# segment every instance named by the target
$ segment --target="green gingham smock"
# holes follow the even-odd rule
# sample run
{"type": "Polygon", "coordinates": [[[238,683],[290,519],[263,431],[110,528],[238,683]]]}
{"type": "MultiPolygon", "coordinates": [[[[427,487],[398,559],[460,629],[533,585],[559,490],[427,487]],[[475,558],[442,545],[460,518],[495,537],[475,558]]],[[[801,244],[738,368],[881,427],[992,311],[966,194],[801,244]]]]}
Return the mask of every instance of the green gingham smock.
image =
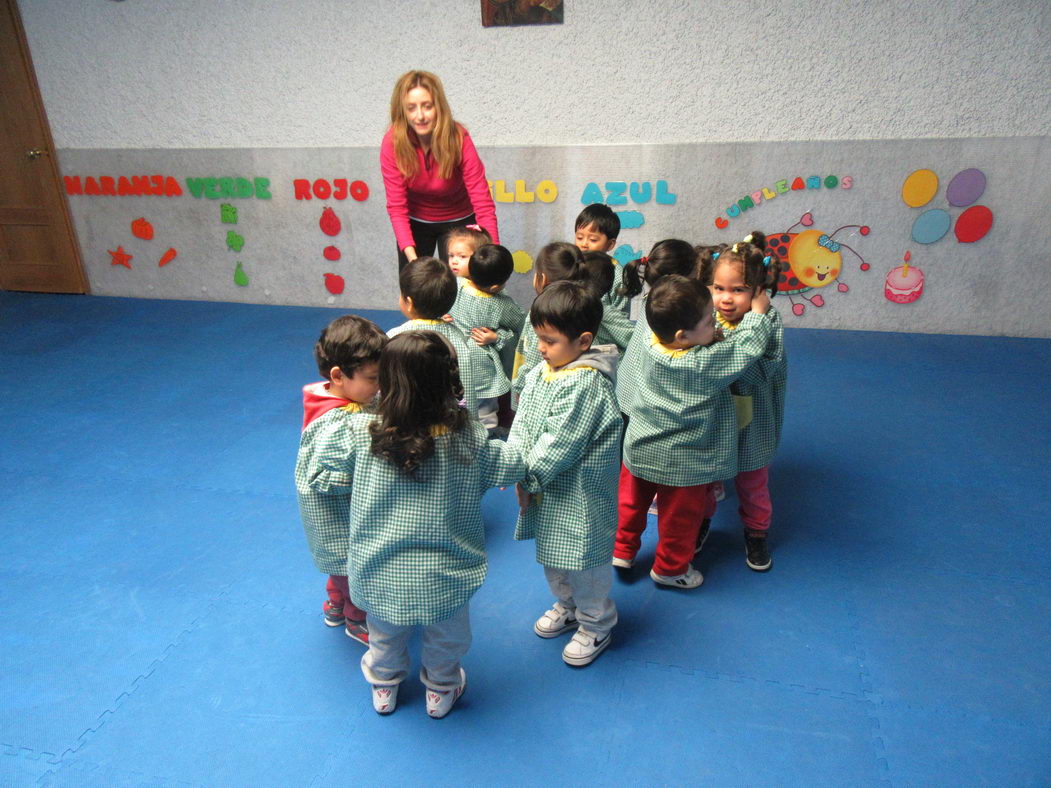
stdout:
{"type": "Polygon", "coordinates": [[[623,283],[622,278],[625,267],[614,259],[614,280],[608,292],[602,296],[602,304],[610,306],[622,313],[626,319],[630,317],[631,298],[618,292],[623,283]]]}
{"type": "Polygon", "coordinates": [[[528,373],[543,361],[538,348],[538,342],[536,334],[532,327],[528,312],[523,327],[515,352],[514,365],[512,380],[512,405],[517,411],[517,403],[525,386],[528,373]]]}
{"type": "Polygon", "coordinates": [[[352,414],[367,412],[366,408],[357,403],[350,402],[326,413],[310,422],[302,433],[295,474],[296,488],[300,512],[306,538],[315,564],[319,571],[331,575],[344,575],[346,571],[347,557],[349,549],[349,499],[339,496],[322,495],[313,490],[301,469],[307,467],[313,459],[317,435],[333,420],[342,421],[352,414]]]}
{"type": "Polygon", "coordinates": [[[349,500],[351,546],[346,566],[351,598],[369,614],[397,626],[425,625],[445,620],[466,604],[481,585],[488,571],[480,501],[489,487],[513,484],[524,476],[525,469],[519,451],[499,440],[488,440],[485,429],[475,420],[457,434],[435,430],[435,452],[418,470],[418,482],[372,452],[369,426],[378,416],[344,414],[337,410],[326,420],[316,438],[313,455],[297,464],[297,484],[308,484],[317,494],[349,500]]]}
{"type": "Polygon", "coordinates": [[[515,540],[536,539],[536,561],[547,567],[569,570],[590,569],[610,562],[617,523],[617,492],[622,421],[609,377],[604,373],[617,362],[613,347],[586,352],[575,362],[553,373],[546,362],[530,371],[507,442],[524,455],[527,471],[525,487],[530,493],[541,493],[516,522],[515,540]]]}
{"type": "MultiPolygon", "coordinates": [[[[731,387],[732,395],[751,397],[751,419],[747,426],[738,432],[738,472],[758,470],[770,464],[777,449],[783,424],[787,375],[787,360],[784,344],[784,326],[779,313],[772,306],[767,314],[772,326],[770,336],[763,354],[731,387]]],[[[728,330],[724,323],[724,332],[727,341],[736,341],[737,335],[736,327],[728,330]]]]}
{"type": "Polygon", "coordinates": [[[525,313],[512,298],[503,292],[491,293],[481,291],[465,280],[460,288],[450,313],[468,341],[490,356],[495,356],[504,377],[509,383],[502,393],[510,389],[509,381],[513,370],[515,348],[525,320],[525,313]],[[480,327],[491,328],[499,338],[491,345],[479,348],[470,337],[471,329],[480,327]]]}
{"type": "Polygon", "coordinates": [[[634,325],[633,331],[619,366],[616,387],[616,394],[621,411],[626,414],[633,398],[637,374],[637,369],[640,357],[645,353],[652,337],[645,314],[645,296],[642,296],[638,318],[634,325]]]}
{"type": "Polygon", "coordinates": [[[478,398],[496,396],[484,393],[487,389],[488,380],[485,369],[479,369],[477,358],[471,351],[469,344],[474,345],[454,323],[447,323],[441,320],[413,319],[388,331],[388,336],[392,338],[405,331],[435,331],[448,339],[456,353],[460,376],[466,402],[465,406],[469,413],[476,416],[478,411],[478,398]]]}
{"type": "Polygon", "coordinates": [[[627,348],[634,330],[634,325],[623,312],[607,302],[604,295],[602,300],[603,306],[603,317],[594,341],[596,345],[615,345],[619,353],[623,353],[627,348]]]}
{"type": "Polygon", "coordinates": [[[633,401],[627,411],[629,418],[624,447],[624,464],[633,475],[651,482],[672,486],[693,486],[731,478],[737,474],[737,418],[729,387],[754,362],[764,354],[772,329],[772,321],[766,316],[749,311],[739,324],[733,341],[721,341],[708,346],[696,346],[686,350],[670,350],[661,345],[652,332],[649,346],[636,359],[633,401]]]}

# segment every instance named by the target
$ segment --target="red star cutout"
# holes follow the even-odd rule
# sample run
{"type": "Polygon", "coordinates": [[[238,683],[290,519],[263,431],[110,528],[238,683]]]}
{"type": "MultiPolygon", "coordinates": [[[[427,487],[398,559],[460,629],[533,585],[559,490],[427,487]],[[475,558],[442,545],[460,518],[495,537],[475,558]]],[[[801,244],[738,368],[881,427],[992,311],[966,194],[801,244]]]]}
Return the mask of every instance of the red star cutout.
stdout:
{"type": "Polygon", "coordinates": [[[134,257],[133,256],[124,252],[122,246],[118,246],[117,251],[107,250],[112,258],[111,265],[122,265],[131,270],[130,261],[134,257]]]}

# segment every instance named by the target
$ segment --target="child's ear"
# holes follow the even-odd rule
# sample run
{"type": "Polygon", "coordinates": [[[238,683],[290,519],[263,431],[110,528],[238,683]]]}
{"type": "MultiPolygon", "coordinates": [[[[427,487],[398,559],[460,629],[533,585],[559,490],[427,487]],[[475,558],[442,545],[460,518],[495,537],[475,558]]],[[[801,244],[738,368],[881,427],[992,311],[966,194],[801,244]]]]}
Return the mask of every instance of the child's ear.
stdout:
{"type": "Polygon", "coordinates": [[[334,366],[330,369],[329,376],[329,381],[338,385],[342,382],[345,376],[339,366],[334,366]]]}
{"type": "Polygon", "coordinates": [[[589,350],[594,340],[594,334],[591,332],[583,332],[578,339],[579,346],[583,352],[584,351],[589,350]]]}
{"type": "Polygon", "coordinates": [[[680,343],[685,340],[685,331],[682,329],[677,329],[673,338],[672,344],[676,344],[680,343]]]}
{"type": "Polygon", "coordinates": [[[607,247],[604,251],[608,253],[612,251],[616,247],[617,243],[617,238],[615,237],[609,239],[608,242],[607,247]]]}

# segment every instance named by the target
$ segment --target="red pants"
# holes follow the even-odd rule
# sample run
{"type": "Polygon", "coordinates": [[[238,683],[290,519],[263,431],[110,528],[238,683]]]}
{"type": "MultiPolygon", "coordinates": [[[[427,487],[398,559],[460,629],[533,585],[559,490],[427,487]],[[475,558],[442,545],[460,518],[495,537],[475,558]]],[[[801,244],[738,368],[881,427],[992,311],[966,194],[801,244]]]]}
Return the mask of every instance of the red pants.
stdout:
{"type": "Polygon", "coordinates": [[[694,553],[698,531],[706,510],[714,511],[714,499],[710,484],[681,487],[658,484],[635,477],[622,465],[619,484],[618,527],[613,556],[630,560],[634,559],[640,547],[642,534],[645,530],[648,508],[656,496],[658,507],[658,541],[653,568],[654,573],[666,576],[677,576],[686,572],[694,553]]]}
{"type": "Polygon", "coordinates": [[[330,603],[336,607],[342,606],[344,615],[347,619],[360,622],[366,620],[366,612],[355,606],[351,600],[347,576],[341,576],[329,575],[326,587],[330,603]]]}
{"type": "MultiPolygon", "coordinates": [[[[770,526],[772,518],[772,505],[768,487],[769,466],[755,470],[738,473],[734,480],[739,503],[739,515],[746,530],[767,532],[770,526]]],[[[716,502],[711,498],[703,513],[703,517],[710,518],[715,514],[716,502]]]]}

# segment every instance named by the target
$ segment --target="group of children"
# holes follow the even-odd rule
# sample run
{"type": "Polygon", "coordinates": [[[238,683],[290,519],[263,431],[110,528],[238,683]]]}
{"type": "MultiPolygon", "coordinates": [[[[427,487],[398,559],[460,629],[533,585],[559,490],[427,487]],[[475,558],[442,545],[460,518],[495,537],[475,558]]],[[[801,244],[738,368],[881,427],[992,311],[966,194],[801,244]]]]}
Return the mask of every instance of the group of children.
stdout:
{"type": "Polygon", "coordinates": [[[432,717],[445,717],[467,686],[461,661],[471,643],[468,603],[487,573],[480,499],[489,487],[515,485],[520,509],[513,538],[532,541],[555,601],[532,625],[536,636],[551,638],[574,631],[561,656],[568,665],[586,666],[608,647],[618,615],[610,594],[614,567],[629,571],[636,560],[650,505],[656,501],[658,537],[650,578],[662,586],[690,590],[704,581],[691,562],[705,544],[721,481],[734,479],[745,531],[746,563],[761,572],[772,566],[766,538],[772,517],[767,472],[781,432],[786,374],[782,322],[770,303],[782,265],[757,231],[733,245],[695,246],[681,240],[661,240],[646,256],[620,267],[610,256],[620,230],[617,215],[602,204],[587,206],[576,222],[575,243],[550,243],[539,252],[534,267],[535,298],[527,315],[502,290],[514,269],[513,256],[478,227],[457,228],[444,240],[442,260],[421,256],[400,271],[400,309],[408,321],[385,334],[372,322],[349,314],[327,325],[314,350],[324,381],[304,387],[304,427],[296,469],[296,485],[307,539],[317,567],[328,576],[325,622],[369,646],[361,662],[377,713],[391,713],[409,668],[408,641],[415,627],[423,627],[420,679],[426,687],[426,711],[432,717]],[[628,319],[637,296],[637,320],[628,319]]]}

